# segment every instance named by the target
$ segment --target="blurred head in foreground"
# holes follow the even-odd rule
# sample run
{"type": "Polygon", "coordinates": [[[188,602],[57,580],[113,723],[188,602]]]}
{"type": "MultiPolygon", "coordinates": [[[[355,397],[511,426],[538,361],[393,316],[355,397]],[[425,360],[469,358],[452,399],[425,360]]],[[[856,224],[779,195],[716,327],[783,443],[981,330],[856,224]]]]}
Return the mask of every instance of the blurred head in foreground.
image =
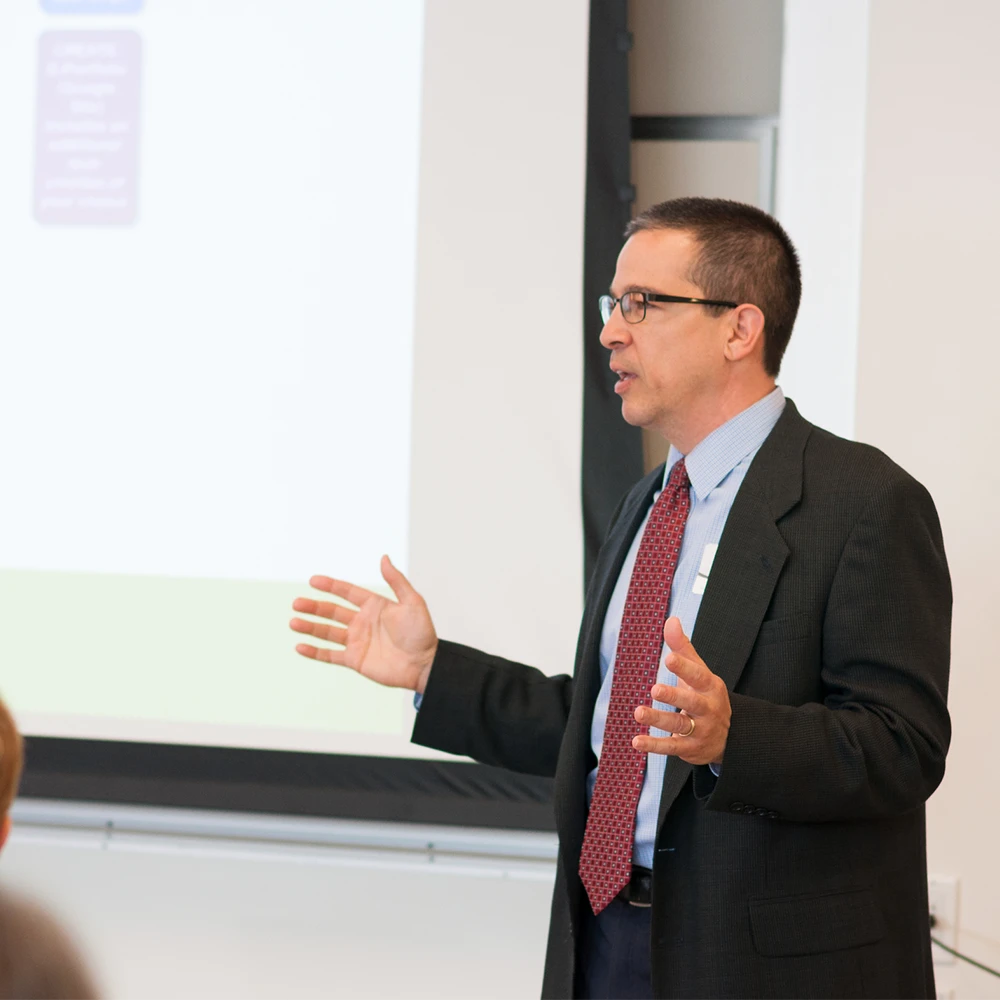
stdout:
{"type": "Polygon", "coordinates": [[[21,738],[10,712],[0,699],[0,848],[7,838],[10,828],[10,808],[17,793],[23,763],[23,746],[21,738]]]}
{"type": "Polygon", "coordinates": [[[0,1000],[96,1000],[97,994],[92,980],[74,944],[56,921],[39,906],[5,890],[0,890],[0,1000]]]}

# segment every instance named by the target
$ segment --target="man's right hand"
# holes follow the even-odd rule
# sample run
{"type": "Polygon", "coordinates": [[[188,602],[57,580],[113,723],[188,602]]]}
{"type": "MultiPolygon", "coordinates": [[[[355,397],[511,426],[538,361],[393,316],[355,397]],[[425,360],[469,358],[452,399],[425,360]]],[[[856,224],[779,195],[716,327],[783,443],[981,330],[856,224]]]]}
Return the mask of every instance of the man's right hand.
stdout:
{"type": "Polygon", "coordinates": [[[383,556],[380,567],[383,577],[397,598],[396,602],[346,582],[323,576],[312,576],[310,586],[343,599],[356,606],[357,611],[339,604],[299,597],[293,603],[293,610],[342,624],[328,624],[293,618],[289,626],[295,631],[341,645],[343,649],[322,648],[304,643],[295,646],[300,655],[334,664],[346,666],[383,685],[409,689],[423,694],[439,642],[425,602],[387,556],[383,556]]]}

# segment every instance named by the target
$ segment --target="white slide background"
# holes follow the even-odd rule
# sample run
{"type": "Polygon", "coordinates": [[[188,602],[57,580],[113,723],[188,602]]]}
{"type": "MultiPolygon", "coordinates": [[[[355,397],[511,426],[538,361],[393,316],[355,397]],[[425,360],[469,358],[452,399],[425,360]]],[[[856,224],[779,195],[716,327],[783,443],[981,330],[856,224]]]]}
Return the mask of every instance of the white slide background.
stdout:
{"type": "MultiPolygon", "coordinates": [[[[330,4],[313,0],[175,0],[115,19],[46,16],[35,3],[6,3],[0,25],[5,156],[0,160],[0,218],[7,278],[0,306],[5,356],[0,372],[0,467],[12,485],[0,498],[0,549],[5,567],[236,579],[305,580],[318,564],[336,564],[347,578],[367,578],[384,548],[405,557],[407,545],[412,350],[423,8],[412,0],[330,4]],[[54,127],[43,101],[25,100],[38,57],[67,86],[106,81],[138,98],[138,115],[125,123],[140,136],[133,224],[41,224],[29,214],[33,185],[51,184],[40,155],[32,173],[35,131],[54,127]],[[48,58],[51,30],[80,43],[138,32],[139,56],[121,67],[99,54],[48,58]],[[354,530],[319,532],[301,508],[308,497],[321,498],[329,521],[354,530]]],[[[83,112],[79,124],[101,127],[103,115],[83,112]]],[[[62,131],[41,140],[61,142],[62,131]]]]}

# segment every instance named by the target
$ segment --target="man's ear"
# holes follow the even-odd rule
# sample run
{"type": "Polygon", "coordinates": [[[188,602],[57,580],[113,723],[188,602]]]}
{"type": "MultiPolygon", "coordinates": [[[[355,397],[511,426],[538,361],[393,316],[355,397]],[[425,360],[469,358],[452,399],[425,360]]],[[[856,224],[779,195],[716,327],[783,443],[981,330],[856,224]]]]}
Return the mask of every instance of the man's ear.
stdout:
{"type": "Polygon", "coordinates": [[[1,850],[8,837],[10,832],[12,822],[9,813],[4,815],[2,819],[0,819],[0,848],[1,850]]]}
{"type": "Polygon", "coordinates": [[[765,320],[764,314],[757,306],[750,304],[741,304],[734,310],[731,320],[730,335],[726,345],[726,356],[728,360],[739,361],[759,351],[763,357],[764,330],[765,320]]]}

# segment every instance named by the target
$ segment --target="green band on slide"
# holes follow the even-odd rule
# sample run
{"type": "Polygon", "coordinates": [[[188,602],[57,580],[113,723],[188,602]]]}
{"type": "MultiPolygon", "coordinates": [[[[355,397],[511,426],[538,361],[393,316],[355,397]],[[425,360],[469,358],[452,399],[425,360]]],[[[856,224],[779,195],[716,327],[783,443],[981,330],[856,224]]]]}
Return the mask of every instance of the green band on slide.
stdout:
{"type": "Polygon", "coordinates": [[[295,596],[319,596],[304,584],[1,570],[0,603],[5,612],[0,634],[1,692],[18,713],[64,714],[224,726],[268,727],[401,736],[400,691],[383,689],[346,669],[305,659],[294,652],[294,646],[304,638],[288,628],[295,596]]]}

